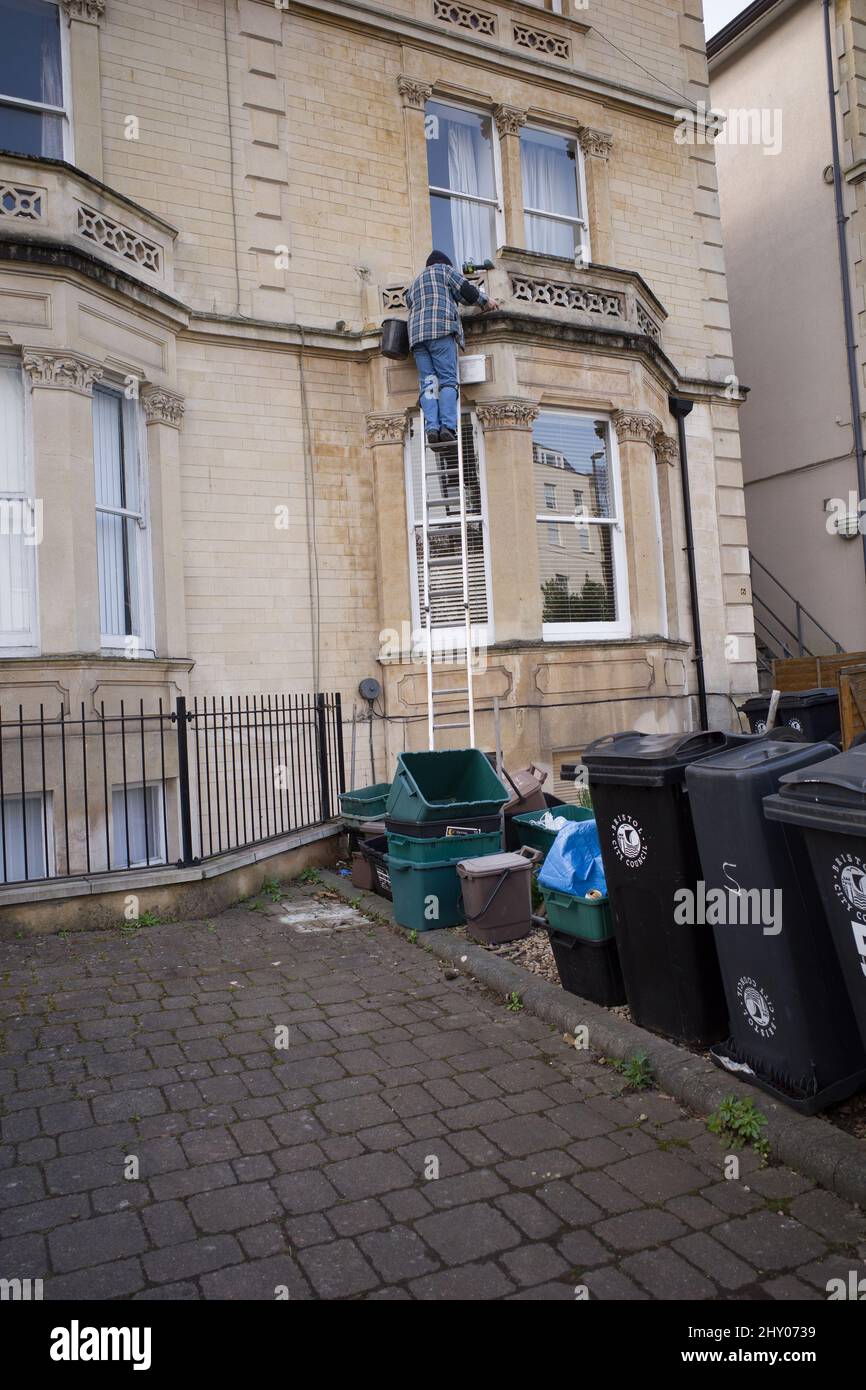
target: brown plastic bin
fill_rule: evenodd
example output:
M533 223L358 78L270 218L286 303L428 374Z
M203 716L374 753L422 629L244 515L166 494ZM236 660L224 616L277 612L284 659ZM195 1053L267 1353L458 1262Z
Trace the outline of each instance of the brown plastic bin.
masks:
M532 928L531 915L531 876L533 864L541 857L535 850L516 853L508 852L464 860L457 864L457 871L460 878L467 929L473 938L487 946L519 939L529 934Z

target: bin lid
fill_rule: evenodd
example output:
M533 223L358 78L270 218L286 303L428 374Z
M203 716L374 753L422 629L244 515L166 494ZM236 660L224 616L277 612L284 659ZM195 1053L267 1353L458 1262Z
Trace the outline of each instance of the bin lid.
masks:
M822 759L830 759L836 752L832 744L824 743L809 743L784 737L774 738L775 729L762 736L744 741L718 754L702 759L699 765L689 772L689 777L702 777L707 770L717 770L735 773L782 762L797 763L815 763Z
M590 744L583 752L582 761L589 770L591 783L615 783L629 785L659 785L682 780L685 767L696 760L724 750L729 745L729 734L720 730L670 734L642 734L634 732L604 736Z
M526 870L532 867L530 859L516 852L504 852L495 854L462 860L457 863L457 870L461 877L482 877L496 875L515 870Z
M838 690L834 687L820 687L799 691L783 692L780 697L779 708L800 708L827 703L838 703Z
M764 711L768 710L770 701L770 694L762 695L758 694L752 696L745 700L739 708L744 712L751 712Z
M764 813L767 818L809 828L861 837L866 835L866 745L861 745L814 765L785 774L781 779L778 794L763 799Z

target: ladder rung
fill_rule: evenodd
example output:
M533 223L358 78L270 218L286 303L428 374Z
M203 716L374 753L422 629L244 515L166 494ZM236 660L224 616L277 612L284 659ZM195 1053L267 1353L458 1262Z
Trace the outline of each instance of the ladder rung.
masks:
M468 694L468 687L449 688L433 689L432 693L435 698L460 694Z
M461 565L460 557L428 557L428 568L443 568L447 566Z
M465 728L469 727L469 721L443 723L434 721L434 727L442 730Z

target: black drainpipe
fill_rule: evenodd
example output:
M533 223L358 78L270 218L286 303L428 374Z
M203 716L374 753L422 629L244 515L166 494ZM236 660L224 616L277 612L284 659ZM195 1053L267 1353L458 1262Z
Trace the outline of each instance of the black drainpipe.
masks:
M669 405L671 412L676 418L681 472L686 536L686 549L693 628L694 646L694 659L696 671L700 726L702 730L707 730L709 726L705 675L703 657L691 506L686 439L684 420L693 410L693 402L687 399L669 396Z
M850 275L846 231L847 218L844 209L835 98L830 0L823 0L825 49L832 149L832 163L840 272L845 331L849 392L859 499L861 505L866 497L866 475L858 380L857 350L850 287ZM866 530L861 533L864 564L866 570Z

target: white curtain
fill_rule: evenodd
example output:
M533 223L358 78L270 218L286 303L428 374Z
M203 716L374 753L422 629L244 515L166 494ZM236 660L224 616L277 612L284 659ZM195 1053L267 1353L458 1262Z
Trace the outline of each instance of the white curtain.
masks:
M570 215L574 206L574 165L559 150L527 140L521 143L524 207ZM528 250L571 258L575 249L575 230L573 224L554 221L548 218L526 213L526 233Z
M137 584L138 580L138 537L136 520L116 515L109 511L97 510L97 552L102 636L118 637L138 632ZM124 448L134 448L133 440L123 430L123 401L117 394L97 387L93 392L94 453L97 508L125 508L134 512L138 509L134 462L124 458Z
M44 37L41 48L42 100L47 104L55 106L63 106L60 38L58 33L50 39ZM63 156L63 117L44 115L42 119L42 156L61 159Z
M456 265L458 269L469 259L482 260L490 254L490 215L488 207L453 197L450 202ZM482 186L478 164L478 150L472 127L451 121L448 128L449 188L469 194L488 196Z

